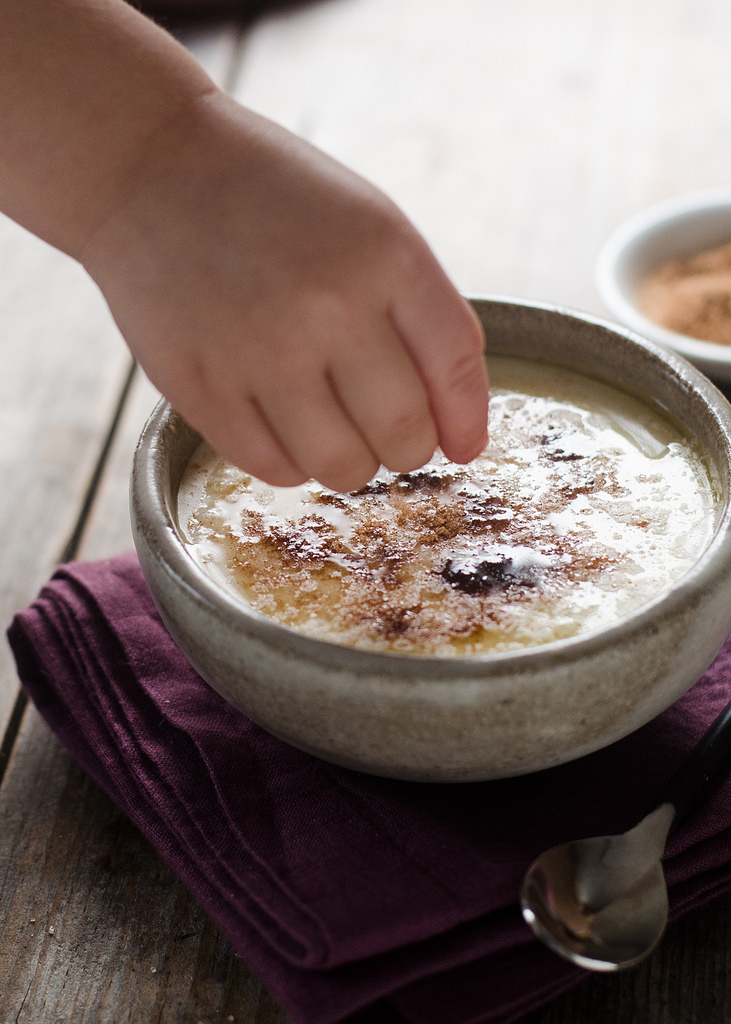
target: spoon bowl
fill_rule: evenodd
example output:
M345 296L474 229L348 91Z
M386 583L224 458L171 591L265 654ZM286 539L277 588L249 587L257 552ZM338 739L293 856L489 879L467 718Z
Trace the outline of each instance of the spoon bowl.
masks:
M545 852L531 865L523 884L522 903L524 916L542 940L557 952L584 968L600 971L614 971L637 964L658 945L665 930L668 913L668 896L661 860L667 835L675 814L672 804L663 804L627 833L617 836L596 837L563 844Z
M609 972L631 967L643 961L658 945L666 927L669 905L662 861L669 830L686 817L731 754L731 701L715 720L667 788L657 807L635 826L624 834L576 840L549 849L538 857L526 872L521 893L521 906L524 919L543 942L561 956L588 970Z

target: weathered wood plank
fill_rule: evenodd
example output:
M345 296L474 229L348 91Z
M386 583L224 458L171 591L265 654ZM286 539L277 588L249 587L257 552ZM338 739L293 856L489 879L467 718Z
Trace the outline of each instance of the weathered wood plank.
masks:
M725 0L617 0L493 3L477 0L326 0L305 11L280 15L261 24L250 37L235 92L240 100L306 137L381 186L412 216L463 291L511 294L600 311L593 284L593 263L604 236L623 218L648 203L683 190L729 183L728 96L731 91L731 9Z
M0 800L0 1021L21 1024L178 1024L185 1022L235 1021L239 1024L287 1024L283 1014L168 869L114 805L76 765L31 708L15 749Z
M98 452L99 444L131 360L95 287L77 264L49 248L6 219L0 218L0 348L4 370L0 376L0 472L3 478L2 543L0 547L0 618L5 626L14 612L28 601L49 573L72 530ZM17 681L6 644L0 645L0 736L5 730L17 690Z

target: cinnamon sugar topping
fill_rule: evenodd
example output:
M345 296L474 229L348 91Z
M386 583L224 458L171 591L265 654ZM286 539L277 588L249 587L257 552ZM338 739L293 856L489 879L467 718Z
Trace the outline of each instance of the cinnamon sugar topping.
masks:
M194 558L262 614L315 637L364 648L415 654L466 655L531 646L597 628L650 600L693 564L712 533L714 493L707 469L691 441L651 409L606 386L567 371L511 359L493 359L489 446L470 466L457 466L439 455L420 471L406 474L381 473L358 493L336 494L313 483L290 489L272 488L237 471L204 446L194 456L180 490L179 522Z

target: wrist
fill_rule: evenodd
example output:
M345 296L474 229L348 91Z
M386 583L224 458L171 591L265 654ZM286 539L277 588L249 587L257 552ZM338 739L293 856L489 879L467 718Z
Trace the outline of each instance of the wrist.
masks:
M175 236L185 229L185 210L197 214L216 191L215 174L210 174L210 166L217 167L216 155L220 145L214 117L209 112L222 101L232 102L211 83L209 88L179 98L179 102L171 107L168 117L143 139L134 151L134 157L117 168L113 199L106 204L80 241L74 255L101 287L112 286L117 272L146 273L160 253L174 254L176 245ZM180 237L179 255L187 246Z

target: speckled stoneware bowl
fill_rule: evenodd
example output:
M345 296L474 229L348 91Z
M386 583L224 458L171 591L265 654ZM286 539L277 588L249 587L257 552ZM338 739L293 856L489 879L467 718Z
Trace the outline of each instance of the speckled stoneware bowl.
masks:
M516 653L446 659L368 652L307 638L252 611L203 573L183 546L176 518L176 488L200 437L165 403L158 405L141 435L132 474L131 501L136 544L146 579L169 631L203 678L228 701L273 734L306 751L336 763L375 774L424 781L483 780L530 772L571 760L613 742L650 720L688 689L712 661L731 628L731 408L709 382L680 357L601 321L552 307L497 299L474 299L487 335L488 353L514 354L573 368L621 388L665 409L703 444L715 469L722 497L717 504L715 536L693 568L668 591L632 615L603 630Z

